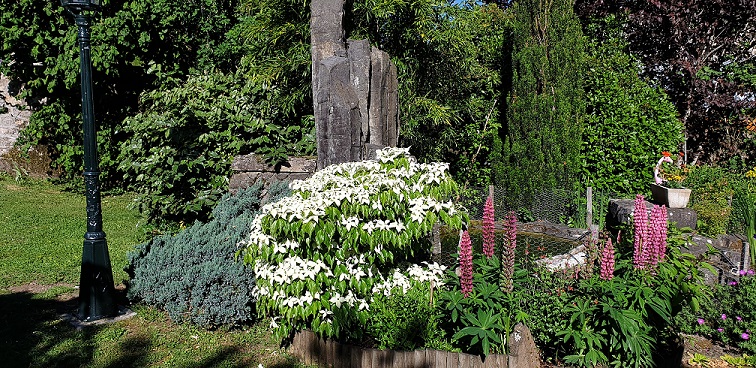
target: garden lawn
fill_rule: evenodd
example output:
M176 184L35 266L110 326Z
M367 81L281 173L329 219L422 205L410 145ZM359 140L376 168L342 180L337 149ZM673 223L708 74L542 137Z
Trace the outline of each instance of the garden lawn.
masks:
M60 319L61 314L73 312L78 307L77 288L86 216L84 195L66 192L48 182L28 180L17 182L5 176L0 175L0 296L0 355L3 367L256 367L260 364L266 367L294 367L302 365L281 349L264 322L244 329L207 331L188 324L174 324L163 311L140 305L128 306L138 314L125 321L78 330ZM127 205L134 199L130 194L103 198L103 219L115 280L118 285L128 277L122 269L126 264L126 255L138 241L143 221L139 213ZM122 284L118 288L120 304L125 304Z
M86 229L86 214L85 195L65 191L47 182L28 179L17 183L6 176L0 176L0 218L3 224L0 228L0 272L0 288L34 282L41 284L63 283L73 285L78 284L84 236ZM102 197L103 224L111 259L114 280L117 284L128 278L123 269L126 265L126 253L137 243L142 231L137 227L144 222L138 212L127 207L134 200L132 195Z

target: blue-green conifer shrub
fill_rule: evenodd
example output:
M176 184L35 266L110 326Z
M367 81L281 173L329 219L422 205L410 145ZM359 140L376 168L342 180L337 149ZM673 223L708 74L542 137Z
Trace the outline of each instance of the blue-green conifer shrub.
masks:
M257 183L234 194L225 194L213 211L211 219L208 223L195 222L192 226L173 236L163 235L136 246L135 250L128 255L129 265L126 270L130 277L127 295L130 300L142 302L165 310L174 321L188 321L207 328L241 325L252 321L254 314L253 290L255 279L251 269L235 259L236 244L249 235L249 225L263 203L276 200L288 194L288 186L284 183L275 183L270 186L263 202L262 197L262 185Z

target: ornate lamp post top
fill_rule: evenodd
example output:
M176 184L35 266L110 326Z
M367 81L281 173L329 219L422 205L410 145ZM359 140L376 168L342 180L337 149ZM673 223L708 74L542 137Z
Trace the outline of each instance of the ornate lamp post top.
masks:
M62 6L71 11L76 12L84 10L98 10L101 5L101 0L60 0Z

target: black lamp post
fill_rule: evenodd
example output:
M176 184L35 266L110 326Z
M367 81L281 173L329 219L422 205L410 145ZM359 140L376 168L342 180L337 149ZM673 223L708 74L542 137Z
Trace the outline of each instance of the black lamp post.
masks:
M91 321L118 315L111 265L105 234L102 228L101 200L99 186L99 169L92 92L90 45L90 26L91 14L100 9L100 0L60 0L62 5L74 16L78 31L78 41L80 49L80 62L82 109L84 140L84 177L86 193L87 231L84 236L80 282L80 300L78 316L81 321Z

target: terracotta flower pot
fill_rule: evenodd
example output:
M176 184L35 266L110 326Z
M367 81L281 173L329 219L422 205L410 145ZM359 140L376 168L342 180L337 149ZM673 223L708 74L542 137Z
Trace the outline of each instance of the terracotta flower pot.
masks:
M685 208L688 204L691 193L691 189L683 188L669 188L655 184L651 184L652 197L655 203L665 205L670 208Z

